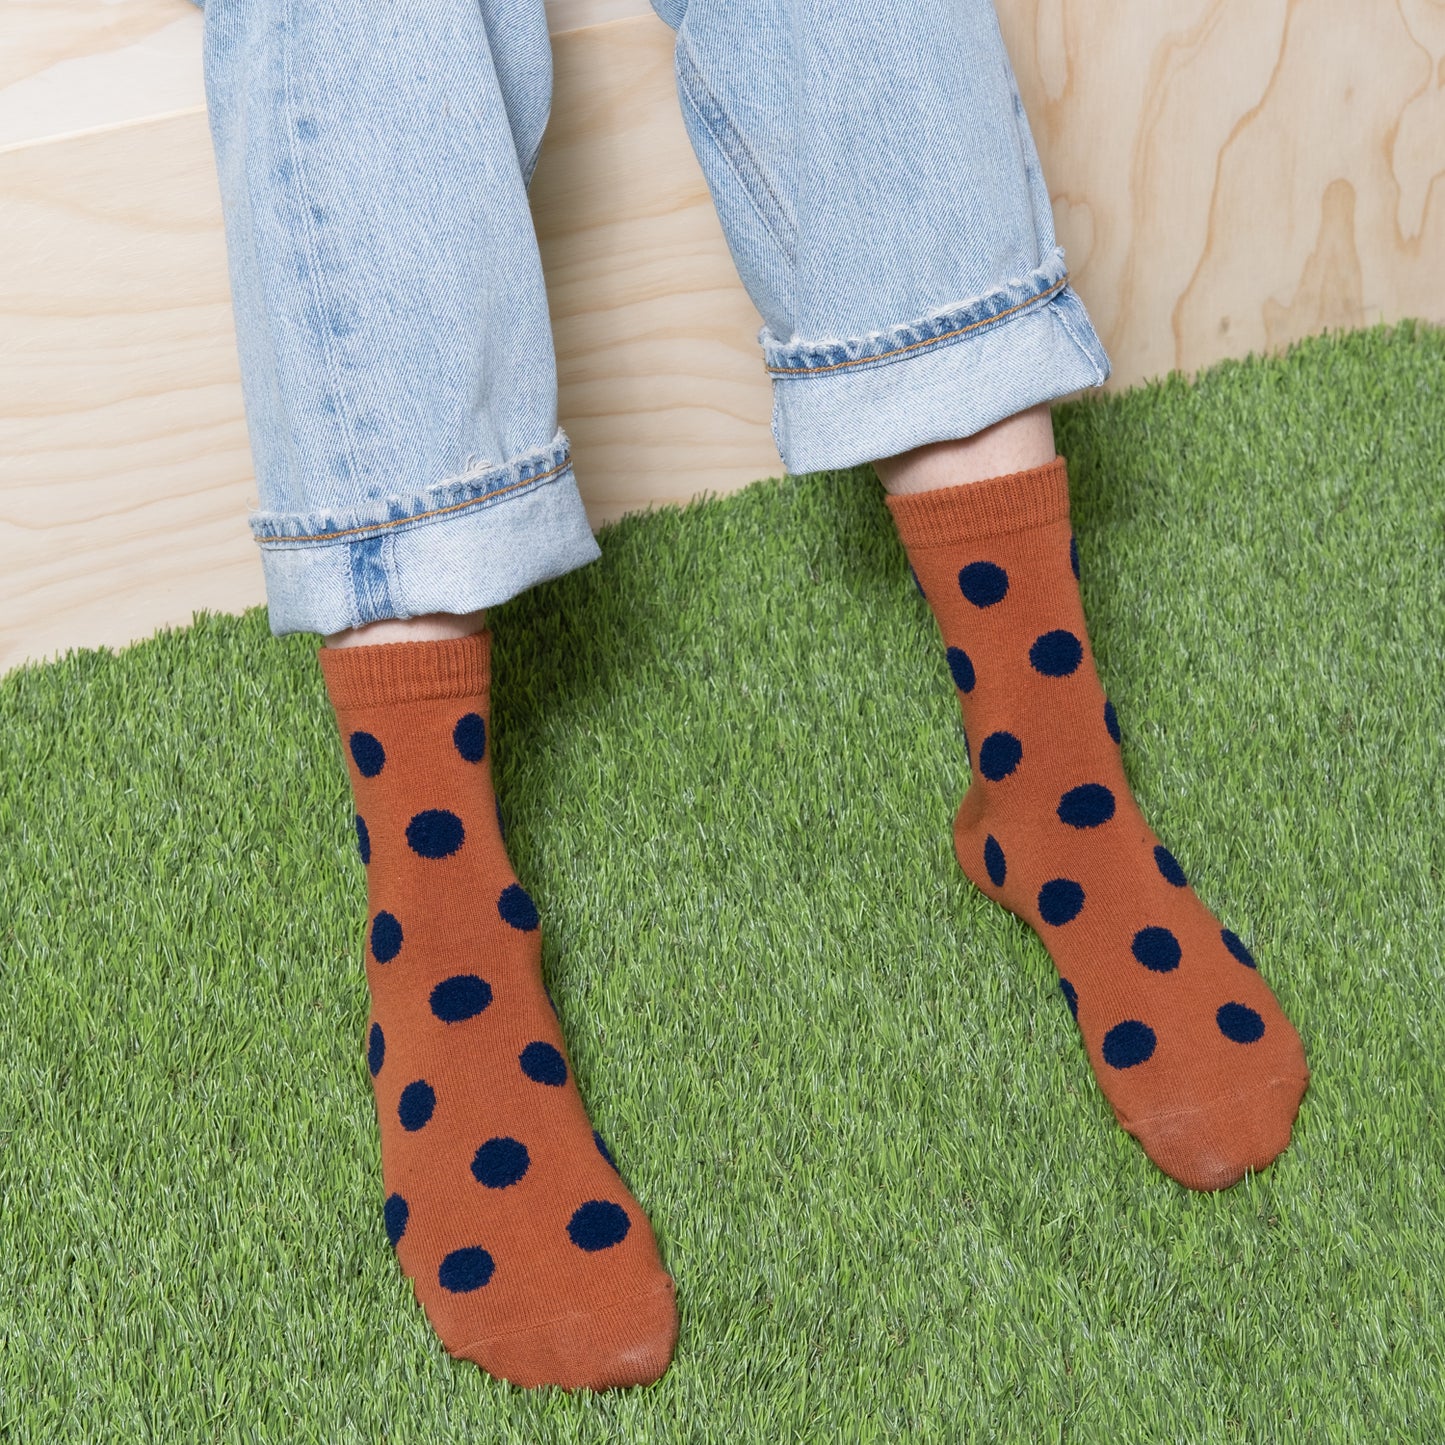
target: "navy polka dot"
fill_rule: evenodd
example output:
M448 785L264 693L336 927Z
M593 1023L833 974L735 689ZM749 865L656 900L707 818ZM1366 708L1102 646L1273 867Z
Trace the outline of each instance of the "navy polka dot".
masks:
M506 831L499 800L495 800L495 810L498 829L504 843L505 843Z
M1057 809L1057 814L1061 821L1070 826L1080 829L1096 827L1112 818L1115 812L1115 799L1111 791L1103 785L1095 783L1087 783L1074 788L1064 794Z
M966 727L962 727L963 742L966 758L969 762L970 771L972 771L972 763L970 753L970 747Z
M552 1086L562 1086L567 1080L567 1068L563 1056L554 1046L542 1041L534 1041L526 1046L519 1056L519 1062L524 1073L535 1082Z
M606 1162L617 1172L617 1166L602 1136L597 1131L593 1129L593 1140L598 1151Z
M504 889L498 900L498 911L503 920L520 931L532 931L539 927L539 915L529 894L519 884L513 883Z
M985 608L1001 601L1008 591L1008 576L1003 568L986 560L969 564L960 571L958 578L960 589L965 599L977 607Z
M1077 991L1069 980L1061 979L1059 985L1071 1014L1077 1022L1078 1013L1078 1000Z
M403 1127L411 1133L425 1126L432 1116L436 1100L435 1092L425 1080L415 1080L402 1090L398 1107L398 1117Z
M377 913L373 921L371 932L371 946L373 955L378 963L387 963L396 957L402 946L403 937L401 925L394 915L384 910Z
M1150 926L1137 931L1130 946L1134 957L1144 966L1154 972L1169 972L1178 967L1181 957L1181 948L1174 934L1165 927Z
M989 834L984 845L984 860L988 876L995 887L1003 887L1006 876L1006 860L1004 852L995 838Z
M1069 552L1071 568L1076 580L1080 578L1080 574L1079 559L1076 538L1071 532Z
M406 1200L401 1195L393 1193L386 1200L384 1206L384 1222L389 1243L394 1248L404 1234L409 1217L409 1207Z
M385 751L379 740L370 733L363 731L354 731L349 738L349 746L352 756L359 771L364 777L374 777L382 770L385 760Z
M475 975L457 975L437 983L430 995L430 1006L434 1015L443 1022L452 1023L467 1020L479 1014L490 1005L493 995L489 982Z
M1107 731L1116 745L1121 743L1121 733L1116 714L1112 701L1106 700L1104 711L1104 719Z
M583 1204L574 1213L566 1229L574 1244L584 1251L595 1252L614 1246L625 1238L630 1228L630 1221L625 1211L616 1203L594 1200Z
M971 660L963 650L955 647L948 647L947 652L947 659L956 687L964 693L971 692L975 684L975 672Z
M1078 638L1069 631L1060 629L1041 634L1031 646L1029 655L1032 666L1041 674L1052 677L1070 676L1079 666L1083 657L1083 648Z
M369 1032L368 1054L367 1055L370 1074L374 1077L378 1074L383 1065L385 1053L385 1041L383 1031L378 1023L373 1022Z
M449 856L461 848L465 835L463 825L459 817L450 811L433 809L420 812L412 818L406 829L407 842L414 852L425 858L438 859Z
M1265 1032L1264 1020L1255 1010L1237 1002L1230 1002L1220 1007L1216 1016L1218 1027L1225 1036L1234 1042L1245 1044L1257 1041Z
M909 563L909 572L915 586L920 596L926 597L925 591L918 577L915 569Z
M1147 1061L1152 1056L1157 1042L1155 1033L1148 1025L1136 1020L1126 1020L1110 1029L1103 1038L1102 1051L1105 1062L1115 1069L1126 1069Z
M551 1009L554 1015L559 1017L557 1008L554 999L544 984L544 993Z
M1020 740L1008 731L997 731L986 737L979 751L979 767L985 778L994 781L999 781L1011 774L1020 762L1023 750Z
M485 1286L494 1273L494 1261L488 1251L479 1247L468 1247L453 1251L445 1256L438 1269L438 1283L450 1293L466 1293Z
M1159 873L1171 884L1177 887L1187 886L1187 879L1182 869L1170 851L1161 844L1154 847L1154 856Z
M454 727L453 742L463 759L470 763L478 763L484 759L487 735L485 721L481 715L475 712L469 712L460 718Z
M471 1164L471 1171L478 1182L488 1188L501 1189L517 1183L527 1173L530 1163L529 1153L525 1145L509 1137L493 1137L479 1147Z
M1061 925L1074 919L1082 909L1085 895L1082 886L1074 880L1059 878L1048 882L1039 890L1037 902L1040 914L1044 921L1053 925Z
M1252 969L1258 967L1251 953L1235 933L1227 928L1221 930L1221 938L1229 952L1243 965Z
M369 865L371 853L371 848L368 830L363 818L358 813L355 817L355 825L359 854L364 865Z

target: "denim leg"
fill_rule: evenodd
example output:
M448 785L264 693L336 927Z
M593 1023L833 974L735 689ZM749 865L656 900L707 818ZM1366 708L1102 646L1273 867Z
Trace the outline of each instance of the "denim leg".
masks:
M205 0L204 76L222 198L245 407L261 503L249 520L262 554L272 632L332 632L377 620L485 607L600 557L577 490L567 437L558 424L554 342L527 191L551 108L552 56L543 0Z
M765 322L757 335L773 385L773 434L785 467L795 473L859 465L933 441L966 437L1026 408L1108 379L1110 363L1069 277L1054 233L1051 202L990 0L651 0L656 13L676 30L675 72L683 119L714 200L738 273Z

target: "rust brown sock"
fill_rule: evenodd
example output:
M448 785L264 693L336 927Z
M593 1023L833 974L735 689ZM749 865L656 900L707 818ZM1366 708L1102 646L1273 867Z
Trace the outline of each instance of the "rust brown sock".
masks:
M661 1263L652 1229L589 1123L540 971L540 917L506 857L490 773L489 633L456 639L319 650L319 660L337 718L356 805L356 837L369 882L366 972L373 1004L366 1045L380 1128L385 1228L421 1305L448 1350L517 1385L599 1389L650 1382L665 1372L678 1334L673 1285Z
M1203 906L1178 862L1144 821L1122 769L1119 721L1099 682L1085 626L1064 459L1045 466L976 483L886 499L921 589L936 615L963 713L974 776L955 819L955 852L973 883L1035 928L1053 958L1096 1076L1118 1119L1163 1171L1195 1190L1223 1189L1285 1149L1308 1077L1302 1045L1240 938Z

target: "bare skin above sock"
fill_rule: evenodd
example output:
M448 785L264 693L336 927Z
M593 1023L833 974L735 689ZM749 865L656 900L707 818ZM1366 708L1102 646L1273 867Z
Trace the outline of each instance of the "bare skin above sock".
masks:
M1052 956L1101 1088L1122 1125L1166 1173L1195 1190L1220 1189L1269 1164L1286 1146L1309 1076L1301 1043L1239 936L1204 907L1178 862L1142 817L1122 768L1120 722L1099 681L1085 626L1064 459L995 479L886 499L921 589L936 615L963 713L974 778L956 815L955 846L960 865L977 887L1034 927Z
M539 912L515 876L505 850L490 772L489 633L460 638L320 650L320 661L337 720L356 805L357 842L369 883L366 971L373 1004L366 1045L380 1128L385 1230L422 1306L447 1350L516 1385L600 1389L651 1382L668 1367L678 1331L672 1280L664 1269L648 1219L625 1185L584 1109L557 1018L542 982Z

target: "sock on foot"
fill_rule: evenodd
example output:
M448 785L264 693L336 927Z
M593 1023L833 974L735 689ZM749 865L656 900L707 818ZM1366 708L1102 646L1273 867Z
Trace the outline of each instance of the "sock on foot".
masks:
M649 1221L624 1184L582 1104L558 1021L541 979L539 914L513 872L505 850L490 772L489 633L464 638L319 650L319 659L337 720L355 800L357 841L369 884L365 968L373 1002L366 1047L380 1127L385 1230L424 1310L448 1351L518 1385L600 1389L651 1382L667 1369L677 1334L673 1284L662 1265Z
M984 481L887 500L919 585L937 618L960 702L974 776L954 821L959 863L977 887L1034 927L1050 952L1100 1086L1120 1122L1161 1169L1192 1189L1217 1190L1268 1164L1285 1148L1309 1077L1302 1046L1243 942L1202 904L1178 862L1144 821L1122 769L1119 720L1098 679L1082 611L1065 462L1060 456L1046 466Z

